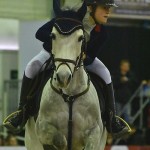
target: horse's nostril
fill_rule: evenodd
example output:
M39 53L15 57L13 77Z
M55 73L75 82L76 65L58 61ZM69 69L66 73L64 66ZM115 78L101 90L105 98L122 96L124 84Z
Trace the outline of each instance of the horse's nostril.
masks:
M69 75L68 79L68 83L69 83L72 77L72 75Z
M61 82L60 78L58 74L56 74L57 81L60 82Z
M58 72L56 73L56 77L58 84L62 87L66 87L70 82L72 78L72 75L68 72Z

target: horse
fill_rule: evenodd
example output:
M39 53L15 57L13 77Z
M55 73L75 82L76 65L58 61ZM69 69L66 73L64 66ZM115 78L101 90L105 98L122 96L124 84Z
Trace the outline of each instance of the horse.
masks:
M91 81L88 74L85 69L83 62L83 55L85 47L85 43L84 28L82 24L82 20L86 12L86 5L84 1L82 5L77 11L69 10L61 10L56 0L54 0L53 3L54 11L56 15L56 19L50 36L52 40L52 54L54 67L54 71L52 76L46 83L44 87L42 92L39 110L35 120L35 116L31 116L27 122L25 128L25 145L28 150L96 150L104 150L106 142L107 136L107 132L106 128L103 124L101 114L100 106L98 96L96 90Z

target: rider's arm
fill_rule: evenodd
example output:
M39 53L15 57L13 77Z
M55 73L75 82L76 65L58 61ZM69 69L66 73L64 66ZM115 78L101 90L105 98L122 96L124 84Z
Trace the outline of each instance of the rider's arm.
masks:
M98 57L100 50L101 52L102 47L105 43L107 39L107 34L105 29L104 28L103 26L101 29L101 31L96 31L95 28L91 31L90 38L90 39L87 43L87 54L91 59L91 61L95 59L95 57Z

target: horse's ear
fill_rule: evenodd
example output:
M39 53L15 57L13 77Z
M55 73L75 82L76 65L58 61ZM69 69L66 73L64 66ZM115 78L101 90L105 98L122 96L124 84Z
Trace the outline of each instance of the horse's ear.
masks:
M60 8L60 0L53 0L53 9L56 16L61 16L62 12L62 10Z
M87 11L87 6L85 0L84 1L82 5L79 9L77 13L78 13L78 16L81 21L82 21Z

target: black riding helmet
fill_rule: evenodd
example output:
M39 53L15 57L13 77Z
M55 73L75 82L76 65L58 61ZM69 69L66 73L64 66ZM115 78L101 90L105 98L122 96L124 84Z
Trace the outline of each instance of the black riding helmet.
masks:
M98 5L102 5L110 7L119 7L115 4L114 0L85 0L87 5L87 6Z
M91 6L92 8L92 12L90 12L90 14L94 20L96 24L99 24L96 20L94 15L97 7L98 5L102 5L110 8L111 7L118 7L114 2L114 0L85 0L85 1L87 5L87 6Z

